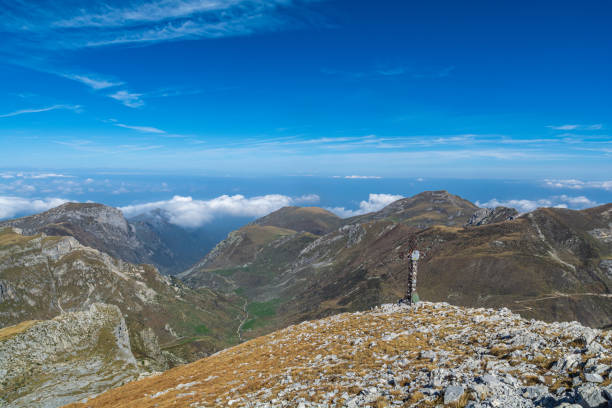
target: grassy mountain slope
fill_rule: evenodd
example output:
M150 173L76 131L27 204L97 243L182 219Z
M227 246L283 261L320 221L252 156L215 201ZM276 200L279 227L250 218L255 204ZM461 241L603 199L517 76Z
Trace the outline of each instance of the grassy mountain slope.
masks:
M155 268L149 265L133 265L113 258L106 254L80 244L74 238L38 235L24 236L16 233L10 229L4 229L0 234L0 327L16 324L24 320L49 319L63 312L82 310L97 302L117 305L125 315L130 334L131 348L138 359L147 366L158 369L184 361L190 361L218 350L238 340L235 332L242 314L240 299L230 296L221 296L209 290L194 291L177 280L162 276Z
M247 298L249 319L242 329L244 336L251 337L306 319L318 318L341 312L363 310L374 305L399 299L405 292L407 264L399 258L412 235L417 237L418 248L425 254L419 265L418 291L422 298L468 306L508 307L526 316L547 320L577 320L595 327L610 326L612 313L612 251L610 235L610 205L587 210L541 209L517 218L514 211L502 208L482 214L465 227L476 207L462 199L443 192L426 192L388 207L320 237L294 234L267 241L246 264L231 263L223 250L215 254L215 263L206 268L194 268L184 276L188 284L197 287L211 286L223 291L236 291ZM437 225L419 228L421 222L459 225Z
M253 224L264 226L273 226L292 230L300 232L301 231L309 232L316 235L322 235L332 231L340 227L343 223L342 219L327 210L317 207L296 207L292 206L282 208L272 213L253 222Z
M443 190L438 191L426 191L411 197L395 201L379 211L349 218L345 220L345 224L354 224L383 219L387 219L420 228L424 228L435 225L463 226L478 209L474 204L458 196L451 194Z
M596 327L612 324L612 276L600 265L612 256L612 245L593 236L592 231L608 227L611 205L585 211L575 211L559 209L542 209L510 221L470 228L438 226L418 231L404 225L387 221L362 224L354 227L359 238L351 242L346 236L338 239L339 233L328 234L303 251L293 269L301 276L307 276L306 281L292 291L291 301L285 306L286 313L295 313L288 321L324 316L341 311L359 310L381 301L391 301L402 296L406 285L406 265L399 260L399 253L411 234L416 234L418 246L425 254L419 265L418 291L422 298L468 306L508 307L526 316L547 320L577 320Z

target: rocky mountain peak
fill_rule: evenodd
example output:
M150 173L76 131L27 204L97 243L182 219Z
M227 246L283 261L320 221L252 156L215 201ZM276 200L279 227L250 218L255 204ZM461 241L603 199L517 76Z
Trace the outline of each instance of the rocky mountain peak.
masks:
M401 199L390 204L381 211L389 213L407 210L420 204L430 204L432 209L437 206L448 206L460 208L477 209L478 207L466 200L456 195L451 194L444 190L439 190L435 191L427 191L420 193L408 198Z
M451 194L444 190L439 190L435 191L426 191L407 198L400 199L388 205L379 211L347 219L346 223L360 223L387 218L420 228L425 228L434 225L460 226L466 223L478 207L472 203L456 195Z

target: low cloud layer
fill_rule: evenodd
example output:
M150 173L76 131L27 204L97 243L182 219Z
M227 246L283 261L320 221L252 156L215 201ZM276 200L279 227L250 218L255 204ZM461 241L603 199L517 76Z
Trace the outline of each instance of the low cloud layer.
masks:
M14 217L27 214L42 212L54 207L58 206L68 201L64 199L58 198L34 199L11 196L0 196L0 219L14 218Z
M373 176L355 175L348 175L350 176L345 176L342 178L347 179L380 179L383 177L377 176ZM334 178L341 178L341 176L334 176Z
M609 191L612 191L612 180L604 181L585 181L574 179L557 180L551 179L545 180L545 185L549 187L557 188L580 189L590 188L597 189L601 189Z
M476 201L476 205L480 207L486 207L491 208L501 206L514 208L521 213L529 212L541 207L569 208L574 209L582 209L592 207L598 205L598 203L583 196L574 197L565 195L561 195L535 200L520 199L506 200L502 200L492 199L486 202L482 202Z
M120 207L126 217L130 217L149 212L156 209L160 209L168 213L170 222L183 227L198 227L213 220L217 216L224 216L261 217L285 206L315 203L319 202L319 196L312 194L299 197L292 197L276 194L248 198L242 195L224 195L208 200L196 200L191 197L175 196L170 200Z
M342 207L327 208L332 212L341 217L345 218L377 211L383 208L389 204L405 197L400 195L384 194L369 194L369 197L367 201L361 201L358 209L353 210Z

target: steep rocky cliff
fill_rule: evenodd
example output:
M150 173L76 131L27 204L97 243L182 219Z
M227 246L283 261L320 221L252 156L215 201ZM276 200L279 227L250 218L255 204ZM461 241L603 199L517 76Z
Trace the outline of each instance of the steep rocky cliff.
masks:
M89 397L125 383L138 377L139 372L136 361L131 350L127 326L119 308L115 306L98 303L93 303L88 309L78 312L65 313L50 320L38 321L27 321L15 326L10 326L0 330L0 406L32 408L36 407L53 408Z

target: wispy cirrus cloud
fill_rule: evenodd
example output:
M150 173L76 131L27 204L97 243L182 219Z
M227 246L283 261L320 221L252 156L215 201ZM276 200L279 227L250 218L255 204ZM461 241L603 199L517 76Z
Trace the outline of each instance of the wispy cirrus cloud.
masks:
M146 126L140 126L128 125L120 123L116 123L115 126L128 129L134 130L139 132L148 133L160 134L164 134L167 133L163 130L154 127Z
M574 124L564 124L562 125L549 125L545 126L547 127L554 130L568 131L577 130L600 130L603 128L603 124L592 124L588 125Z
M144 106L144 102L141 98L142 94L136 93L132 93L125 90L121 90L114 93L107 95L111 98L116 100L120 102L124 105L131 108L138 108Z
M77 112L81 109L81 105L65 105L57 104L59 105L54 105L46 107L40 108L35 108L23 109L0 115L0 118L12 117L21 115L26 114L38 113L51 111L56 110L71 110Z
M37 42L48 48L78 48L130 43L150 43L183 39L210 38L245 35L282 28L291 28L308 19L303 17L309 13L296 13L293 9L300 8L311 0L144 0L129 2L110 0L103 3L89 2L91 3L74 2L74 7L62 3L61 6L49 0L42 0L35 9L23 7L9 9L3 18L0 27L15 36L22 36L23 43L30 44Z
M104 79L94 75L68 74L60 74L64 77L84 84L95 90L98 90L123 85L124 83L119 81L115 81Z

